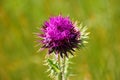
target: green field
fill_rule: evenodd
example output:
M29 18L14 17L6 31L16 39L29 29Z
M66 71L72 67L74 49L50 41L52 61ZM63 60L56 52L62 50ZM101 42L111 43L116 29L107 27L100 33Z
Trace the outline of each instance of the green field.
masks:
M65 16L69 15L72 20L77 20L88 26L88 31L91 32L89 42L86 46L86 47L75 53L76 54L71 61L74 63L69 66L72 67L71 73L75 73L73 74L75 75L70 77L70 80L120 80L120 0L0 0L0 80L52 80L48 77L48 73L44 72L46 71L47 67L43 65L45 57L47 50L42 51L38 53L36 52L39 47L34 47L36 44L35 39L36 41L36 39L33 33L38 31L37 28L42 26L43 22L49 18L49 16L63 14L61 15Z

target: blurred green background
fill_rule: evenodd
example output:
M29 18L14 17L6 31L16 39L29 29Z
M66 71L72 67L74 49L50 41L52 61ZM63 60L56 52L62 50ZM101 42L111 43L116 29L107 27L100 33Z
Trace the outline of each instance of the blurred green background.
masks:
M43 65L44 58L47 51L47 50L40 52L39 54L36 52L38 48L33 47L37 43L33 42L36 40L34 35L33 34L33 33L38 31L36 28L41 26L43 22L49 18L49 16L53 15L57 15L60 13L65 16L69 15L71 19L80 21L81 22L89 27L89 31L91 32L89 42L86 47L80 51L76 51L76 55L72 60L73 64L70 65L72 68L71 72L75 74L75 75L70 77L70 80L120 80L120 27L120 0L0 0L0 80L52 80L48 78L48 73L45 72L47 68L47 67Z

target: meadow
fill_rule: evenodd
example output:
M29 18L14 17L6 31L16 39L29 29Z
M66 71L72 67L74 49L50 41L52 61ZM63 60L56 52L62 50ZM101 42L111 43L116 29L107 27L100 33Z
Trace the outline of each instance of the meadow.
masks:
M73 68L69 71L74 74L74 75L70 77L70 80L120 80L120 1L118 0L0 0L0 80L51 80L46 72L47 67L43 65L45 57L47 50L42 51L38 53L37 54L37 50L40 48L38 47L34 47L36 44L35 39L36 41L36 39L33 33L38 31L36 27L42 27L43 22L49 18L50 16L62 14L64 16L65 16L69 15L72 20L79 20L77 21L84 24L82 25L87 25L88 27L88 31L91 33L89 38L88 43L85 48L76 51L74 57L70 60L74 63L69 66Z

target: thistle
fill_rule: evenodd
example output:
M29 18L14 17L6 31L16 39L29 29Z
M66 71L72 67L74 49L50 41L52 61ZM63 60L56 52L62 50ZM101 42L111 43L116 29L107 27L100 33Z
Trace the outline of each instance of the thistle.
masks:
M50 18L48 21L44 22L44 23L41 29L42 33L43 34L37 33L37 37L41 39L37 41L39 42L37 43L41 43L43 46L39 49L43 49L47 48L48 50L48 55L52 55L53 56L52 58L50 57L47 58L46 62L50 69L49 70L49 71L54 73L51 73L57 75L59 80L67 80L67 68L65 67L68 67L69 59L69 54L74 55L75 49L78 49L82 47L83 46L85 45L83 44L88 42L84 41L88 38L88 34L90 33L86 33L87 28L82 26L81 24L79 27L77 22L75 22L71 21L69 17L64 17L62 15L56 16ZM55 57L57 56L57 60L54 59L56 59ZM58 76L60 75L61 77Z

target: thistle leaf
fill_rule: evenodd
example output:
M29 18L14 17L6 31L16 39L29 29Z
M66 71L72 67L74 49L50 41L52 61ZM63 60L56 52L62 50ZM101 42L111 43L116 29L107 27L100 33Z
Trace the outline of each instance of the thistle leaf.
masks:
M54 71L58 73L60 72L60 70L57 64L53 63L54 62L50 59L47 60L49 64Z

